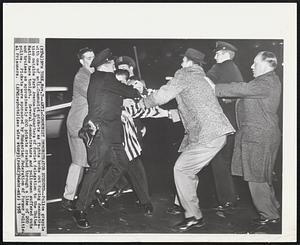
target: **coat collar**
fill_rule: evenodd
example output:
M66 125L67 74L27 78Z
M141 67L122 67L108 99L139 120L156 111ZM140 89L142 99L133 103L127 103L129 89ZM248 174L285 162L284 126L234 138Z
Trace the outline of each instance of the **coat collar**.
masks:
M259 76L255 78L255 80L270 76L275 76L276 74L274 70L269 72L268 72Z
M83 67L80 67L79 71L88 75L92 74L91 73L90 70L89 70L86 68L82 66Z
M184 68L187 70L185 71L194 72L204 72L203 68L199 65L197 64L195 64L189 67Z

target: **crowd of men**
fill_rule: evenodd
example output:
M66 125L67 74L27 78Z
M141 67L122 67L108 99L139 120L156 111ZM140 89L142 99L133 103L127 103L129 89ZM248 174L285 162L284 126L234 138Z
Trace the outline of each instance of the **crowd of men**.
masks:
M230 43L218 41L214 50L216 63L205 73L202 67L205 62L205 55L198 50L189 47L182 56L181 68L175 73L173 78L157 90L147 89L145 83L133 75L137 63L129 56L114 57L110 49L104 49L95 56L93 50L88 48L81 49L77 56L82 66L77 73L74 80L72 105L67 120L68 137L72 160L69 169L61 206L72 212L72 216L78 227L87 229L91 226L87 218L87 210L96 201L101 207L107 207L107 193L115 189L120 190L129 180L145 215L151 216L154 210L149 193L146 173L141 159L142 149L142 138L146 131L140 119L148 117L155 118L165 117L174 122L181 120L185 130L185 134L179 149L180 155L174 165L174 179L177 192L175 196L174 205L166 211L171 214L184 213L184 219L173 227L178 231L185 231L195 227L202 227L206 224L199 206L199 200L197 195L198 173L211 162L219 205L215 210L222 211L236 207L237 197L232 175L242 176L248 183L253 202L260 216L254 222L261 225L280 222L280 205L275 196L272 180L272 174L282 134L279 129L277 111L279 106L281 91L281 84L275 72L278 60L273 52L263 51L257 54L251 67L254 78L251 82L245 82L238 67L233 61L237 48ZM159 107L175 98L179 107L175 110L165 110ZM76 201L75 197L80 182L81 187ZM82 179L85 167L87 170Z

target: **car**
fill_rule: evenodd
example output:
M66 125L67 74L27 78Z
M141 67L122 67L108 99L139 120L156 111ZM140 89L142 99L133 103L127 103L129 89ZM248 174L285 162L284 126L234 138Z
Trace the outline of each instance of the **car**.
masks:
M66 120L69 110L71 106L71 102L72 98L69 89L66 87L46 87L46 135L47 139L54 138L59 138L62 133L62 129L64 128Z

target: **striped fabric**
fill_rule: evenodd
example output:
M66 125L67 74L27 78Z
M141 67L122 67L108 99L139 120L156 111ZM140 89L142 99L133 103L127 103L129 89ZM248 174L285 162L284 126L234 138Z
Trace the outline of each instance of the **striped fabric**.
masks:
M137 103L136 103L131 99L125 99L123 104L123 108L121 118L122 123L123 127L124 137L124 145L125 151L130 161L137 157L141 155L142 149L138 141L137 136L137 129L134 123L133 119L136 118L159 118L164 117L160 112L158 107L149 108L147 109L143 109L139 108Z

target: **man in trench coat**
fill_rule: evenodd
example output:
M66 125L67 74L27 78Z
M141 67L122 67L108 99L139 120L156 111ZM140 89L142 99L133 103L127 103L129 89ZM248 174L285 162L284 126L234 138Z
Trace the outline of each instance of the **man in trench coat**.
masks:
M279 129L277 111L279 106L281 93L281 84L279 79L274 70L277 65L277 57L271 52L263 51L257 54L251 67L253 71L254 79L248 83L243 83L217 84L215 87L215 92L218 97L237 97L241 98L237 102L237 116L238 130L235 137L235 143L232 164L232 175L243 176L244 180L248 182L253 202L260 216L254 223L262 225L270 223L278 223L280 216L278 210L280 206L276 199L272 183L272 174L281 138L281 133Z

